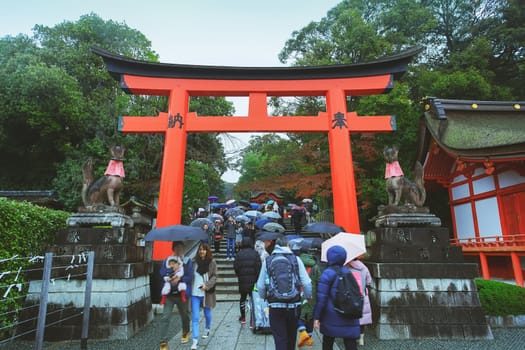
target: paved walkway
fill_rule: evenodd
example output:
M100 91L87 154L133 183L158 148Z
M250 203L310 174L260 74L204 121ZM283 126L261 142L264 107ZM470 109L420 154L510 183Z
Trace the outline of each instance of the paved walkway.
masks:
M494 340L468 340L456 339L452 340L434 339L390 340L379 340L373 334L372 329L367 330L365 338L365 346L358 347L359 350L496 350L525 350L525 328L492 328ZM221 302L213 309L211 333L209 339L199 339L199 350L267 350L274 349L273 339L271 335L252 334L247 324L241 325L237 320L239 315L238 302ZM160 331L160 315L157 314L152 322L130 339L126 340L89 340L87 346L88 350L159 350ZM170 327L172 337L169 343L169 350L189 350L192 343L180 344L181 332L180 317L174 313ZM46 342L44 350L77 350L81 347L79 340L58 342ZM17 341L0 346L0 350L34 349L34 341ZM310 347L303 347L302 350L321 350L321 340L316 330L314 334L314 345ZM333 350L342 350L344 346L340 345ZM203 330L203 321L201 319L201 330Z
M494 336L494 340L432 339L388 340L379 340L372 333L371 329L366 332L365 345L357 348L361 350L490 350L498 349L505 350L525 350L525 328L493 328L492 331ZM212 327L210 337L206 339L199 339L199 345L198 349L215 350L274 350L274 344L272 335L253 334L247 324L240 324L237 320L239 315L238 302L223 302L218 304L213 310L212 319ZM192 343L180 344L181 333L179 332L169 341L169 350L189 349ZM302 347L303 350L322 350L320 334L314 330L314 343L312 347ZM333 350L340 350L344 349L343 343L336 343ZM204 319L201 319L201 335L203 330Z
M272 335L257 334L253 334L247 323L243 324L237 321L239 314L239 307L238 302L221 302L212 310L212 325L210 337L206 339L199 339L198 349L215 350L274 350L274 344ZM188 350L191 345L191 341L186 344L180 344L181 332L178 332L169 342L169 350L177 350L181 349ZM304 347L301 349L314 350L321 350L321 340L317 331L314 334L314 345L311 347ZM201 318L201 335L203 331L204 320ZM339 350L339 347L334 346L334 350Z

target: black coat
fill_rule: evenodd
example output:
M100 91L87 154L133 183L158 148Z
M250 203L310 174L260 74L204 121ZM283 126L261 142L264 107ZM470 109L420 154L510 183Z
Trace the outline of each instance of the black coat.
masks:
M253 289L255 282L256 284L261 267L261 260L259 255L252 247L248 246L244 246L235 256L234 267L235 272L238 278L239 286L239 293L250 293Z

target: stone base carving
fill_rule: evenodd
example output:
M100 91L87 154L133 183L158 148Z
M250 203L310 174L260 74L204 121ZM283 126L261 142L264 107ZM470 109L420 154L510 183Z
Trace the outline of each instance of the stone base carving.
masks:
M485 319L474 280L478 275L477 264L465 263L461 251L461 247L449 245L449 229L442 227L382 227L367 232L367 249L369 256L365 262L371 273L374 282L370 291L370 298L373 311L375 334L381 339L453 338L476 339L492 339L493 335ZM408 216L406 214L385 214L390 218L394 215Z
M83 213L76 213L71 216L67 220L67 224L69 227L88 226L90 227L95 226L101 226L105 225L115 227L133 227L134 223L132 219L128 216L117 212L99 212L101 213L93 212L87 212Z
M411 214L391 214L381 215L374 218L375 223L375 227L394 227L419 226L426 226L441 227L441 219L433 214L415 213Z

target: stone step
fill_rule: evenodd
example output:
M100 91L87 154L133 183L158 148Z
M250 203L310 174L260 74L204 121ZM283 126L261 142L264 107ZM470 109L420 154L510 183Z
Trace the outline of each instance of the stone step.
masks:
M236 285L238 284L238 280L237 277L233 277L227 276L229 277L223 277L223 275L219 275L218 279L217 280L217 284L224 285Z

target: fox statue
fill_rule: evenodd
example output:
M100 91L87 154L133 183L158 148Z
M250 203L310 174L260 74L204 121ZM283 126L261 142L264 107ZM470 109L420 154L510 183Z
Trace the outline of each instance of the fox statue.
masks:
M94 181L93 162L91 158L84 163L82 171L83 177L82 198L84 206L88 207L103 204L107 202L111 207L119 207L119 196L123 187L124 169L122 164L125 148L119 145L115 145L110 148L112 157L103 176Z
M398 155L399 149L395 146L385 147L383 154L386 160L385 178L386 180L386 188L388 196L388 205L398 206L400 202L404 200L405 203L414 205L418 207L422 207L426 199L426 191L424 185L424 180L423 167L419 161L416 162L414 170L414 182L404 177L404 174L398 162Z

